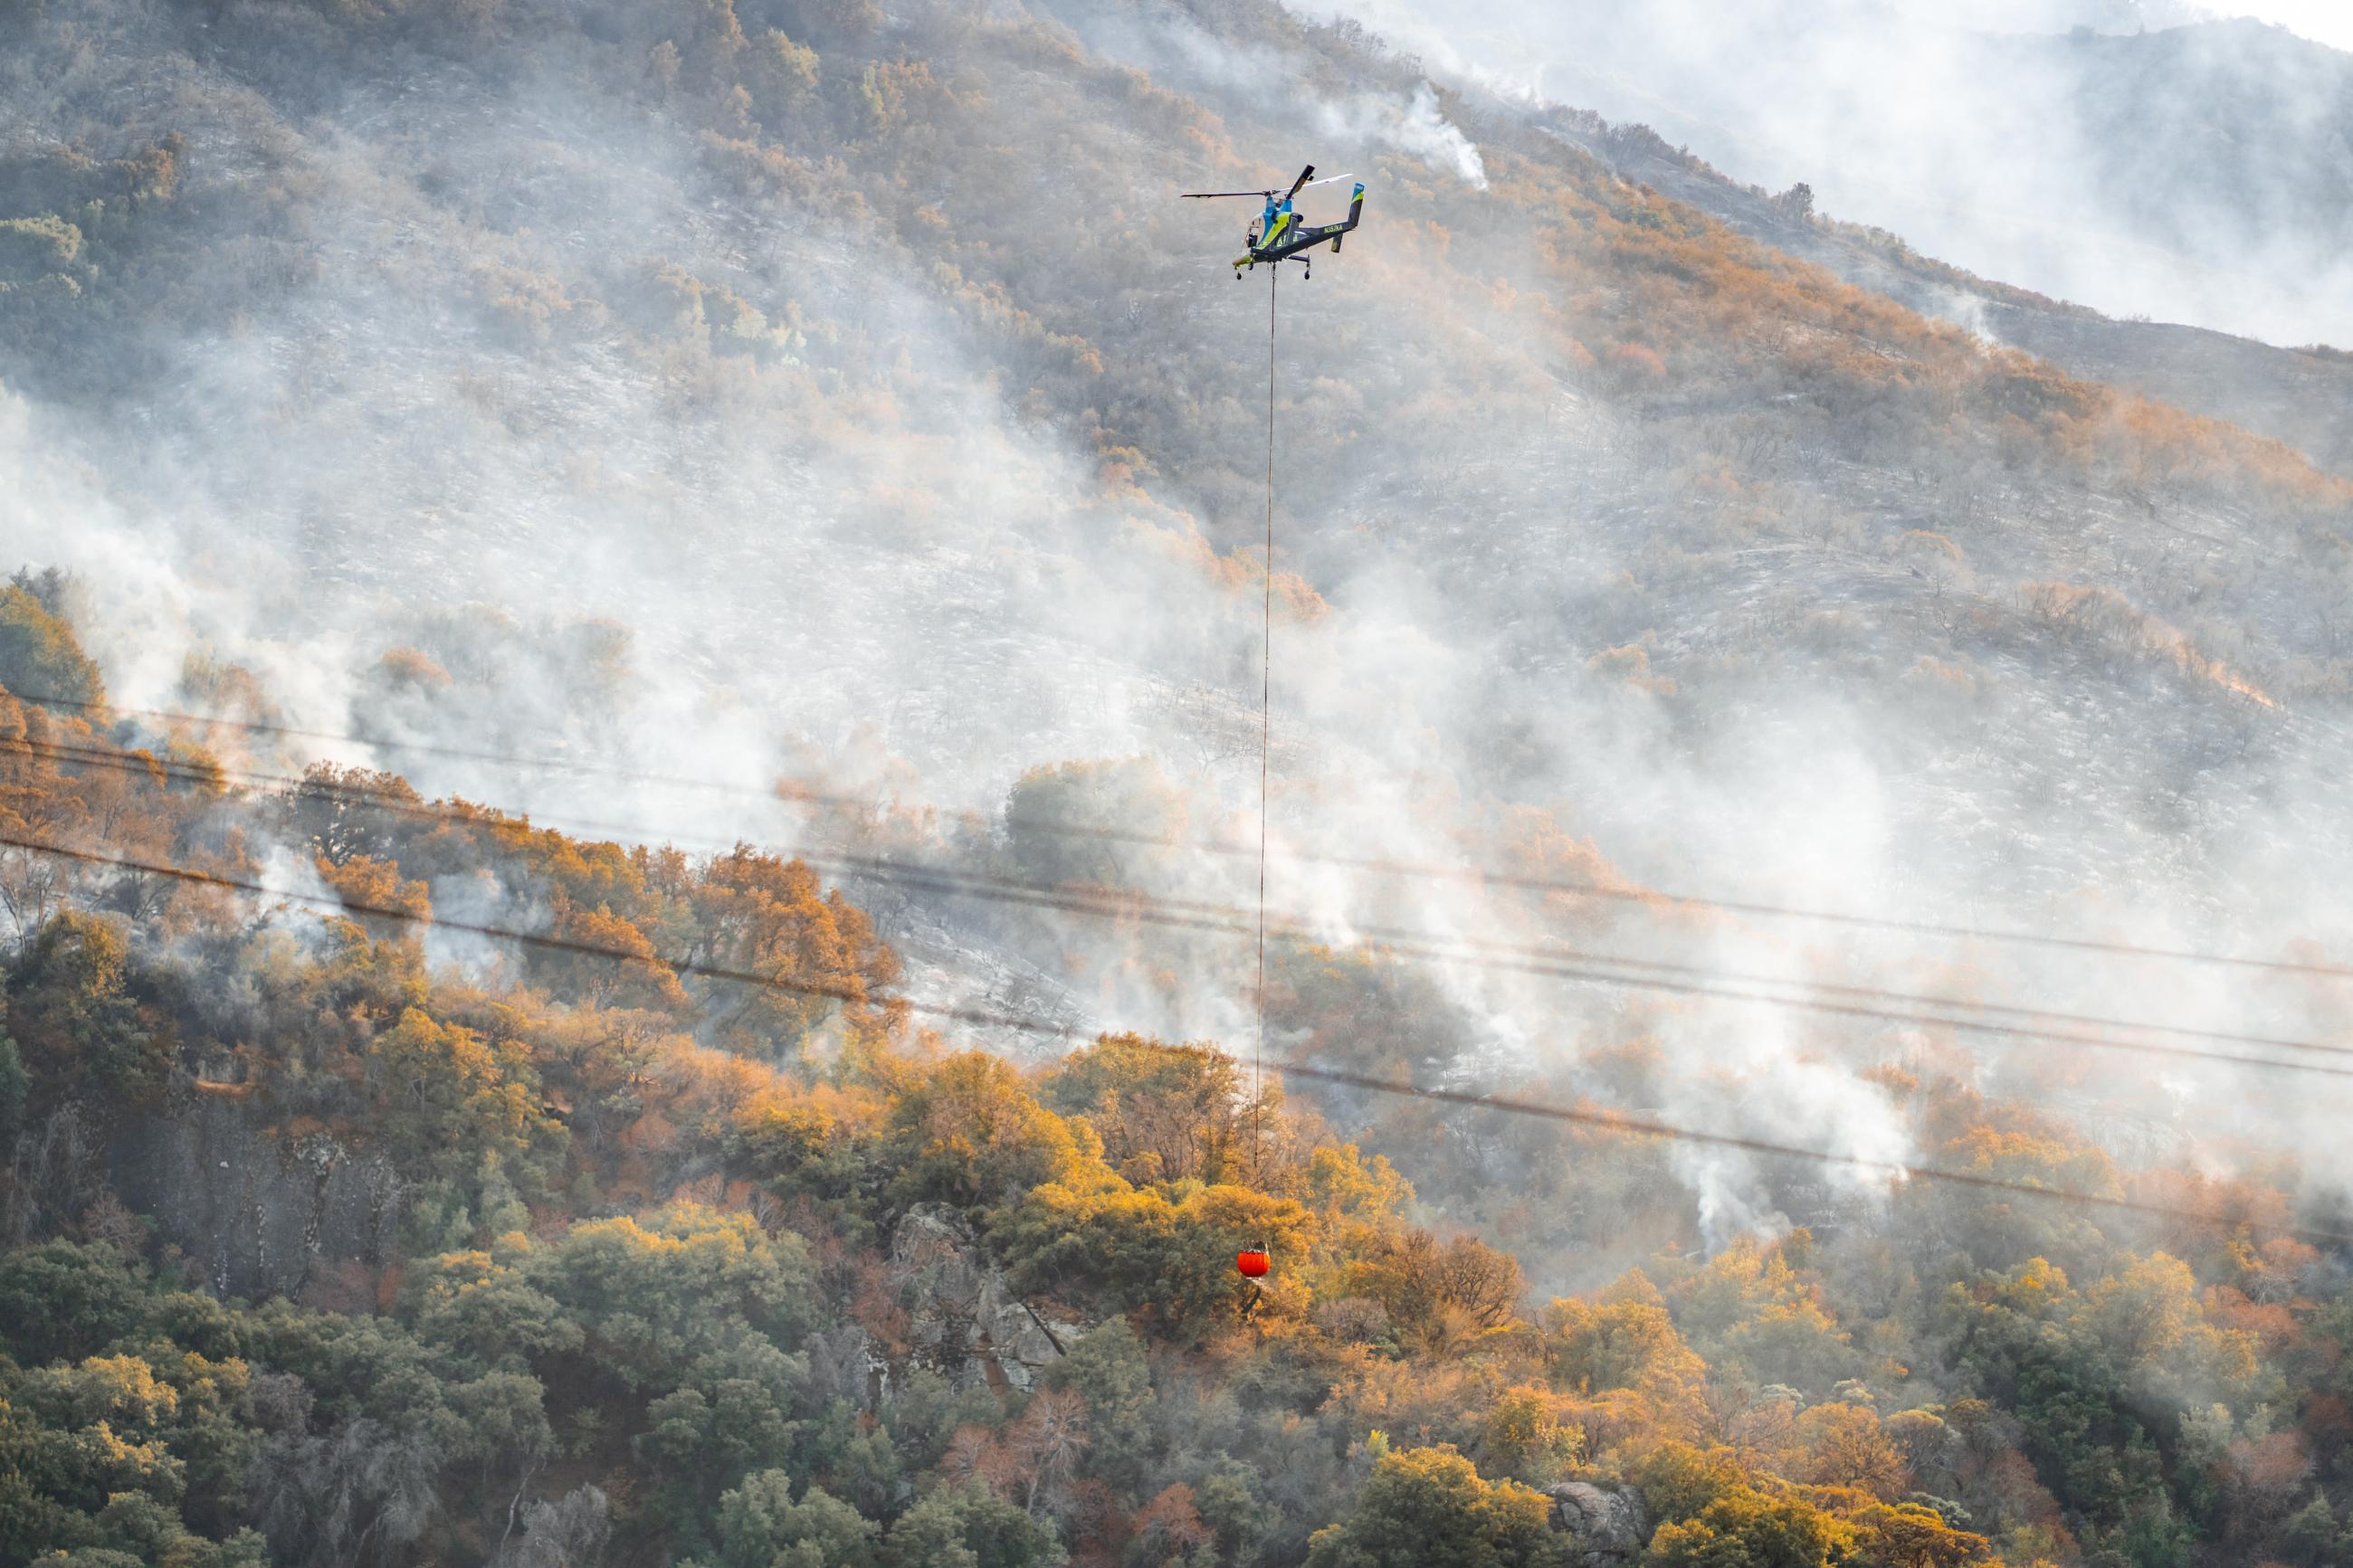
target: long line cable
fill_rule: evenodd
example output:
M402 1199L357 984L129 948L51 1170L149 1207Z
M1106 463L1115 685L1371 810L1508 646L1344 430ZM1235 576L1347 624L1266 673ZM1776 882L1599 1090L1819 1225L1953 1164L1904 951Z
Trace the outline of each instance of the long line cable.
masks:
M1279 261L1271 270L1268 355L1267 419L1268 423L1262 588L1261 777L1259 783L1257 967L1255 992L1256 1026L1252 1059L1253 1148L1252 1163L1254 1179L1264 1151L1261 1121L1261 1066L1266 1034L1266 965L1269 785L1271 739L1271 605L1274 574L1273 531L1276 391L1277 301L1281 267Z
M1623 902L1655 910L1679 908L1960 942L2022 945L2137 960L2198 964L2341 981L2353 979L2353 964L2201 951L2022 929L1949 923L1577 879L1525 876L1474 865L1448 865L1287 847L1279 850L1213 839L1178 839L1095 824L1041 821L1030 826L1052 834L1154 847L1185 847L1224 856L1249 856L1262 852L1302 862L1331 865L1386 877L1452 881L1482 887ZM874 799L828 792L806 780L782 779L776 787L759 788L709 778L624 768L565 757L530 756L383 735L317 730L261 721L153 709L118 708L62 698L14 693L24 700L63 710L235 731L533 770L599 777L767 801L864 811L873 809ZM940 807L934 814L987 829L997 826L986 813Z
M2271 1070L2353 1078L2353 1068L2106 1037L2049 1026L2060 1024L2343 1057L2353 1056L2353 1046L2126 1019L1583 951L1555 943L1507 943L1470 938L1435 939L1427 931L1360 924L1353 929L1366 949L1382 956L1515 972L1559 981L1797 1010L1875 1022ZM1031 883L855 854L828 854L802 847L797 858L837 877L867 879L929 893L1210 933L1250 934L1244 912L1227 906L1080 886ZM376 788L335 781L181 763L117 752L22 741L10 743L16 750L138 774L207 781L216 773L303 791L393 816L468 825L479 821L448 805L399 798ZM1257 914L1263 984L1263 941L1271 929L1297 941L1313 941L1315 929L1297 918L1272 919L1262 900ZM659 836L640 826L543 817L582 830L645 839ZM1811 995L1727 988L1737 985L1801 987ZM2006 1023L1949 1015L1957 1009L2023 1021Z
M1286 1060L1276 1067L1284 1075L1371 1092L1586 1126L1621 1135L1689 1142L1871 1173L1900 1180L1920 1180L2048 1202L2232 1229L2241 1226L2329 1246L2353 1247L2353 1234L1958 1171L1850 1154L1686 1127L1606 1110L1558 1105L1512 1096L1438 1088ZM885 1005L954 1021L1076 1040L1102 1038L1111 1031L1091 1031L1017 1015L902 998L873 998L860 988L792 980L692 960L664 960L591 942L475 922L455 921L343 897L295 892L227 875L0 834L0 847L303 905L331 919L356 917L421 925L630 966L665 965L675 972L862 1005Z

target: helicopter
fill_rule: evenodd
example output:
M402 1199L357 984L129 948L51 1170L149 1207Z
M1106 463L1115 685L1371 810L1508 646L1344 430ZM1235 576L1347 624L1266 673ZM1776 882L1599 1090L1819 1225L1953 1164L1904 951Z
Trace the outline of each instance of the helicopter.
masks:
M1301 225L1292 205L1302 190L1350 178L1346 175L1314 179L1314 164L1305 166L1288 192L1280 195L1273 190L1234 192L1181 193L1184 199L1259 198L1265 204L1260 217L1250 225L1245 235L1246 254L1232 262L1237 282L1244 271L1262 262L1272 264L1298 256L1312 279L1312 261L1300 254L1329 238L1334 253L1340 249L1342 236L1356 227L1361 220L1366 188L1361 182L1355 183L1347 216L1343 222L1316 226Z

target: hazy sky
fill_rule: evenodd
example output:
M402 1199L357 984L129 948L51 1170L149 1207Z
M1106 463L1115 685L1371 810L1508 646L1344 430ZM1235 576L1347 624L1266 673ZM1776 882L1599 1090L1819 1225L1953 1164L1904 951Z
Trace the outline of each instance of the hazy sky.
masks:
M2353 50L2353 6L2345 0L2270 0L2266 4L2225 9L2232 15L2242 15L2283 26L2303 37L2340 48Z

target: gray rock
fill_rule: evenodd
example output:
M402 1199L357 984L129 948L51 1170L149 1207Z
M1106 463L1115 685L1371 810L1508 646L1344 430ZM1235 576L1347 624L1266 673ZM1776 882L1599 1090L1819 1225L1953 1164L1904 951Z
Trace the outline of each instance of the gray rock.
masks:
M1608 1489L1583 1482L1567 1482L1546 1489L1553 1502L1553 1527L1574 1537L1574 1561L1583 1568L1612 1568L1633 1562L1645 1550L1651 1526L1639 1493L1630 1489Z
M110 1132L107 1163L113 1184L127 1206L153 1219L161 1236L184 1249L216 1293L252 1298L300 1294L319 1264L357 1260L375 1265L390 1256L402 1208L403 1184L381 1153L355 1152L322 1132L290 1141L267 1135L260 1118L237 1099L199 1096L166 1113L131 1119Z
M1012 1291L1001 1272L985 1262L976 1242L953 1212L938 1205L918 1205L902 1219L893 1235L888 1275L909 1309L913 1363L939 1372L959 1388L981 1384L999 1391L1030 1389L1039 1375L1085 1328L1084 1324L1050 1320L1034 1310Z

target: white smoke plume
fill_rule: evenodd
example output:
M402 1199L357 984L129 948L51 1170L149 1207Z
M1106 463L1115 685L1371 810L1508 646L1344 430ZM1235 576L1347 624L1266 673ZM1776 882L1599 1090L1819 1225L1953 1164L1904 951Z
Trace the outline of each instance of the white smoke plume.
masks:
M1444 116L1434 90L1427 83L1417 86L1410 99L1401 103L1389 99L1361 98L1322 107L1322 123L1326 135L1383 144L1420 159L1431 168L1451 174L1473 188L1485 190L1488 182L1477 146Z

